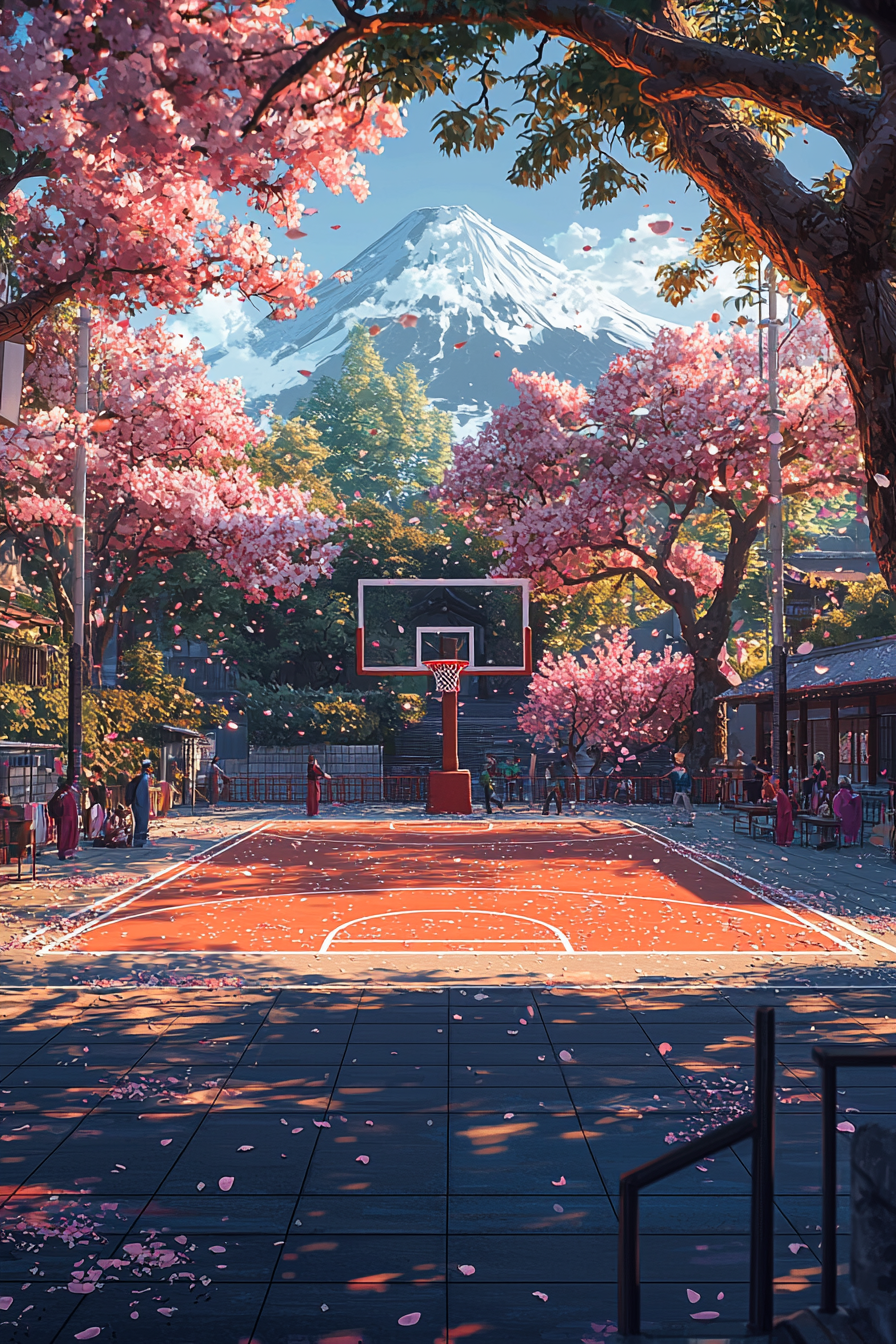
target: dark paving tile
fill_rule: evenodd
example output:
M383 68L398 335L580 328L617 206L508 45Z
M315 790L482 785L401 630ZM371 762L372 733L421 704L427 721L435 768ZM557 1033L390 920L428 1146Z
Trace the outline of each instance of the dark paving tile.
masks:
M601 1022L569 1022L545 1019L545 1026L550 1039L557 1048L563 1048L565 1043L570 1047L586 1044L643 1046L648 1037L643 1028L639 1024L613 1021Z
M317 1044L343 1044L348 1040L351 1029L351 1023L321 1020L310 1022L274 1023L260 1028L254 1038L254 1043L269 1045L277 1044L286 1045Z
M562 1071L567 1086L571 1088L596 1087L617 1089L634 1087L644 1090L658 1091L662 1088L679 1085L675 1075L665 1066L631 1067L626 1069L621 1066L587 1067L577 1064L565 1064Z
M683 1283L693 1277L708 1281L715 1275L730 1281L749 1282L750 1250L749 1235L682 1235L646 1235L641 1236L641 1282ZM817 1276L820 1259L808 1246L800 1247L792 1232L778 1234L775 1238L775 1278L786 1278L792 1274ZM789 1249L792 1244L798 1247L795 1253Z
M447 1021L424 1023L413 1021L391 1023L362 1021L355 1024L351 1032L350 1039L352 1046L356 1044L382 1044L388 1047L402 1044L435 1045L441 1043L447 1044L448 1034Z
M29 1285L5 1296L12 1296L11 1306L0 1312L0 1329L7 1344L40 1344L60 1338L64 1339L70 1333L59 1334L77 1308L78 1299L66 1290L65 1284L51 1285L45 1282Z
M347 1070L355 1066L364 1067L439 1065L448 1067L448 1049L447 1040L443 1043L377 1043L357 1042L353 1039L347 1044L343 1067Z
M122 1044L110 1044L94 1041L89 1045L78 1043L62 1044L54 1040L31 1054L28 1061L28 1068L108 1068L119 1071L135 1067L138 1061L142 1060L151 1046L150 1042L135 1041Z
M307 1233L343 1234L404 1233L410 1228L421 1234L444 1234L446 1202L444 1195L341 1195L306 1195L299 1200L291 1230L300 1227Z
M570 1094L579 1112L585 1114L604 1112L612 1113L633 1111L644 1114L661 1111L670 1115L685 1114L704 1108L689 1091L683 1088L638 1089L628 1088L591 1087L569 1087Z
M451 1116L451 1155L448 1190L453 1194L524 1194L549 1193L553 1190L581 1194L598 1194L604 1191L586 1141L576 1121L562 1117L527 1115L508 1120L489 1117Z
M304 1187L305 1194L433 1194L445 1191L447 1153L445 1120L440 1117L426 1118L414 1115L392 1115L378 1118L372 1127L358 1117L350 1117L349 1123L321 1131ZM358 1156L368 1156L367 1164L355 1162Z
M446 1275L445 1235L427 1235L416 1231L412 1234L378 1233L349 1233L323 1238L315 1234L293 1234L286 1239L274 1278L274 1283L294 1281L322 1285L335 1284L355 1292L379 1292L377 1285L408 1283L424 1285L444 1282Z
M201 1118L197 1113L181 1111L175 1113L146 1112L139 1116L111 1113L90 1116L61 1143L32 1173L25 1193L87 1193L112 1197L152 1192L188 1143Z
M274 1112L224 1112L207 1115L159 1187L161 1195L186 1195L195 1192L199 1183L204 1183L205 1189L216 1193L220 1179L232 1177L234 1191L247 1194L278 1195L298 1191L308 1166L319 1130L310 1121L296 1118L297 1124L285 1123Z
M450 1283L448 1287L449 1337L463 1339L477 1327L474 1337L478 1344L504 1344L511 1339L517 1344L541 1344L548 1339L553 1344L579 1344L583 1336L591 1334L592 1323L605 1324L616 1317L615 1283L555 1283L539 1277L528 1282L509 1285L476 1282L475 1276L461 1283ZM536 1291L547 1295L547 1302L533 1295Z
M474 1046L478 1044L501 1045L512 1043L525 1047L536 1046L540 1049L549 1045L549 1039L543 1027L537 1022L524 1023L517 1019L509 1024L503 1023L466 1021L450 1023L449 1034L452 1047L467 1046Z
M33 1067L29 1065L13 1068L3 1078L3 1087L9 1089L32 1088L44 1090L84 1088L84 1094L113 1082L128 1071L124 1069L78 1064L70 1065Z
M252 1042L240 1053L234 1066L234 1071L258 1067L270 1071L279 1071L285 1074L290 1070L304 1070L323 1067L338 1067L342 1061L346 1047L340 1042L333 1043L265 1044Z
M212 1280L216 1283L247 1283L268 1284L274 1273L286 1235L277 1238L269 1233L247 1233L236 1231L228 1221L207 1234L187 1234L173 1230L162 1232L152 1220L142 1217L107 1257L120 1261L113 1267L122 1281L131 1278L138 1287L145 1282L166 1285L174 1273L186 1273Z
M503 1234L499 1236L469 1232L448 1235L447 1261L449 1281L459 1282L468 1277L459 1270L459 1265L474 1266L477 1282L514 1283L536 1282L543 1277L557 1283L616 1283L618 1239L614 1233L597 1234L580 1231L574 1240L532 1230L524 1235Z
M308 1344L325 1339L342 1344L371 1344L401 1339L444 1339L446 1325L445 1284L421 1285L410 1283L377 1285L376 1290L352 1290L343 1285L316 1286L296 1282L272 1284L256 1327L254 1338L266 1344ZM420 1313L416 1333L398 1326L399 1319L413 1313Z
M346 1064L339 1072L339 1085L355 1087L424 1088L428 1089L446 1087L448 1080L448 1065L427 1065L399 1064L393 1061L392 1065L372 1066Z
M249 1084L271 1089L275 1091L287 1089L297 1092L311 1090L321 1090L336 1075L339 1065L338 1061L328 1066L298 1066L294 1068L240 1065L231 1072L227 1081L227 1087L236 1088Z
M583 1232L616 1236L617 1218L609 1198L605 1195L572 1195L561 1189L546 1195L450 1195L448 1202L448 1229L450 1233L502 1235L527 1234L578 1235Z
M452 1066L488 1067L493 1066L515 1067L526 1066L536 1067L540 1065L557 1066L552 1047L546 1042L539 1044L530 1039L522 1041L518 1038L508 1038L506 1044L485 1042L480 1045L451 1043L449 1058Z
M238 1194L235 1190L226 1195L214 1191L184 1195L159 1194L148 1202L141 1213L138 1226L153 1226L172 1233L206 1237L225 1229L236 1234L270 1234L275 1237L284 1237L290 1228L295 1202L294 1195L275 1196Z
M175 1042L164 1040L151 1046L140 1060L140 1069L144 1071L162 1069L168 1066L192 1065L207 1068L230 1067L239 1062L246 1047L241 1043L228 1046L220 1044L201 1044L187 1041Z
M452 1112L490 1112L501 1114L511 1111L518 1113L546 1111L550 1113L562 1112L573 1116L574 1110L566 1088L537 1087L489 1086L490 1078L480 1079L481 1085L449 1088L448 1107Z
M481 1085L499 1088L528 1088L541 1087L565 1090L564 1075L558 1066L548 1063L535 1065L464 1065L452 1064L448 1074L450 1085L466 1087L476 1085L477 1078L483 1080Z
M215 1282L192 1291L184 1282L152 1286L107 1282L100 1295L83 1297L66 1323L66 1339L89 1327L100 1326L104 1337L127 1340L129 1344L156 1344L162 1339L168 1344L196 1344L200 1341L215 1340L219 1344L239 1344L250 1337L264 1299L266 1285L256 1283L234 1284Z
M333 1091L330 1104L333 1109L352 1113L373 1115L394 1112L432 1114L448 1111L448 1094L446 1088L406 1087L357 1087L340 1083Z
M628 1044L566 1043L564 1038L557 1037L553 1049L558 1059L561 1050L565 1050L572 1055L572 1066L595 1066L599 1067L616 1066L635 1069L662 1065L663 1058L655 1047L643 1040L636 1044Z
M750 1235L750 1194L727 1194L721 1191L710 1194L704 1190L702 1199L696 1200L693 1195L661 1194L645 1191L640 1198L640 1227L642 1235L654 1234L677 1235L724 1233ZM775 1232L787 1233L791 1221L776 1204L775 1221ZM615 1190L611 1197L614 1209L618 1209L618 1198Z

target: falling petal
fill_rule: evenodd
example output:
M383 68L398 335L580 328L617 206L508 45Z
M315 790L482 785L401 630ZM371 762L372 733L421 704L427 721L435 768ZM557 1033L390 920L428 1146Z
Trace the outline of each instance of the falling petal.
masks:
M561 1176L559 1180L551 1182L553 1186L558 1187L565 1186L567 1182L565 1176Z
M286 230L286 237L292 240L296 240L307 236L308 234L297 228L291 228Z
M810 642L804 640L797 648L797 653L801 655L807 655L813 651L814 645Z
M880 488L888 488L891 483L890 479L885 475L881 473L874 473L873 479Z
M548 1300L548 1295L542 1292L536 1290L531 1294L536 1297L547 1303Z
M475 1267L471 1265L458 1265L458 1269L463 1275L468 1276L475 1274Z
M74 1338L78 1340L88 1340L96 1338L101 1332L101 1328L94 1326L75 1334Z
M697 1320L714 1320L719 1317L720 1313L716 1311L704 1311L696 1313L691 1313L691 1318Z
M7 1311L12 1306L13 1300L13 1296L4 1296L0 1298L0 1310Z
M659 220L650 222L648 226L653 233L657 235L663 235L669 232L674 227L674 221L670 220Z
M218 1188L225 1192L230 1191L234 1183L234 1177L230 1176L225 1176L218 1179Z
M573 1056L569 1051L565 1050L561 1050L559 1053L559 1058L565 1062L572 1062Z
M301 376L306 377L311 377L313 372L313 371L305 369L300 369L299 372Z
M788 1248L792 1254L796 1255L801 1248L809 1249L806 1243L790 1243Z
M370 1159L368 1155L358 1155L355 1159L355 1161L366 1165L368 1164Z
M236 1150L239 1152L246 1152L254 1150L254 1145L242 1145Z
M564 1213L564 1206L556 1203L553 1206L553 1210L558 1213Z
M396 320L403 328L412 328L416 326L418 321L418 316L408 313L403 313Z
M455 343L454 348L457 349L463 348L467 342L465 341L463 342Z
M701 1294L698 1292L689 1288L686 1290L688 1299L690 1303L695 1304L701 1300Z
M373 324L369 329L369 333L371 336L375 336L380 333L381 327L377 324Z
M664 1042L659 1045L658 1050L661 1056L665 1056L667 1054L671 1052L672 1048L671 1044L667 1042Z
M421 1312L412 1312L399 1318L397 1323L401 1326L411 1326L417 1324L421 1318Z
M855 1127L853 1123L848 1121L843 1121L837 1124L838 1131L850 1133L855 1133Z

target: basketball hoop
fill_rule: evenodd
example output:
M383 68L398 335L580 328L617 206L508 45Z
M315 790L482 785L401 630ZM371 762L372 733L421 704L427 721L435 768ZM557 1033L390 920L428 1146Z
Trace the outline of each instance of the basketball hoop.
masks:
M457 693L459 687L459 681L461 673L468 665L467 660L457 659L439 659L425 662L425 666L432 671L435 681L437 691L441 694Z

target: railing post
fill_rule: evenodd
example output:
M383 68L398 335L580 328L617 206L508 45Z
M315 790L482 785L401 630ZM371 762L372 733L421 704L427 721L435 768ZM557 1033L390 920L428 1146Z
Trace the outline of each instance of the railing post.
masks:
M754 1029L754 1111L755 1121L752 1158L750 1305L749 1328L756 1333L769 1334L773 1325L774 1292L774 1160L775 1102L775 1023L774 1008L761 1007L756 1010Z
M639 1251L639 1188L624 1178L620 1182L617 1305L619 1334L627 1336L640 1334L640 1274Z
M836 1064L825 1061L822 1065L822 1187L821 1296L820 1311L833 1314L837 1309L837 1187Z

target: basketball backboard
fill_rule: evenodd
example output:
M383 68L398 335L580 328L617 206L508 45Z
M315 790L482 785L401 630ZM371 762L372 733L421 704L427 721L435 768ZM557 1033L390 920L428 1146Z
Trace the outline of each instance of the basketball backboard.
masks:
M531 634L529 628L529 579L364 579L359 581L358 602L357 673L377 676L427 674L426 662L443 656L467 660L466 675L531 675Z

